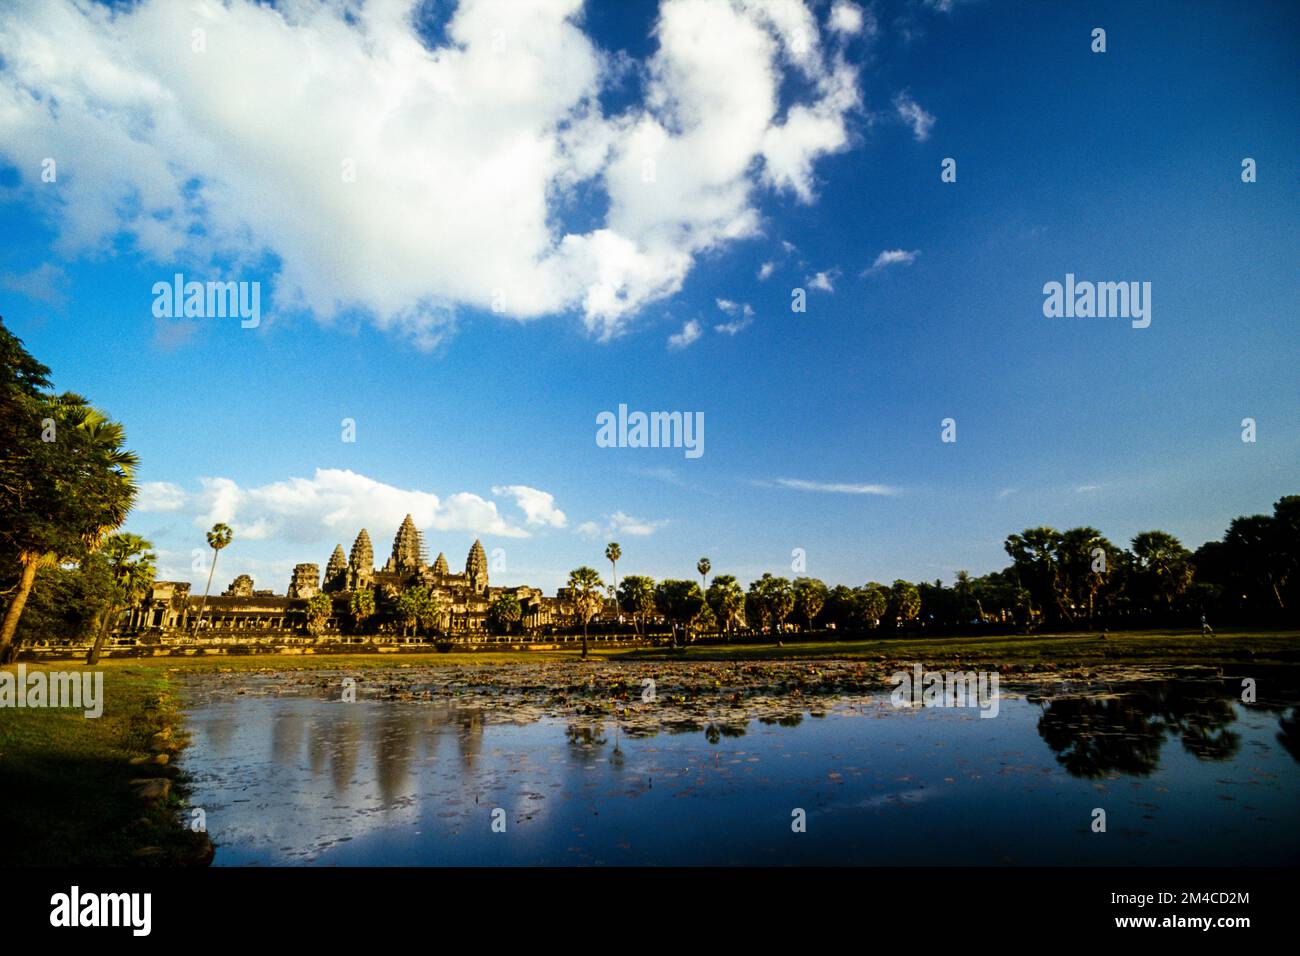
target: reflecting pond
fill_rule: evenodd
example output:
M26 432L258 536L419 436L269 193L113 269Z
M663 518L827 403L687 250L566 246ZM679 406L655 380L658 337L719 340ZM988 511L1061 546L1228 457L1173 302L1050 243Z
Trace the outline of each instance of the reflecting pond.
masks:
M219 865L803 864L808 865L1246 865L1300 863L1300 723L1294 696L1245 705L1222 680L1185 680L1003 689L996 719L981 719L977 709L892 707L888 692L790 701L784 714L675 721L656 733L629 733L614 715L556 717L514 702L373 700L345 703L323 685L284 691L273 676L230 683L193 675L185 688L192 741L180 763L193 777L192 806L203 808ZM1105 811L1105 832L1094 832L1097 808Z

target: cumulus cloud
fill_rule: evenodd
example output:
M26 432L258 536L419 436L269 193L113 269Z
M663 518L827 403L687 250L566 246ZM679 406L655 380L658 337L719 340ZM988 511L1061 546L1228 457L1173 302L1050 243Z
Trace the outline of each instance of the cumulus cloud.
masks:
M667 519L657 520L644 520L633 517L620 510L605 516L604 522L588 521L577 526L576 531L581 535L592 538L624 536L642 537L650 535L668 523Z
M715 324L714 328L716 332L734 336L751 324L755 313L751 306L746 303L740 303L720 298L715 301L718 308L733 319L730 322Z
M526 523L531 526L546 526L562 528L568 523L564 512L555 507L553 494L523 485L511 485L509 486L493 486L493 495L513 497L517 506L525 513Z
M861 32L864 27L864 12L858 5L846 0L838 0L832 6L828 24L829 28L835 32L852 35ZM869 32L874 32L875 27L873 18Z
M895 95L893 102L898 115L905 123L911 127L915 139L919 142L929 139L930 131L936 121L936 117L926 112L907 92L901 92Z
M888 486L876 484L854 483L839 483L821 482L798 479L781 478L775 482L780 486L796 490L815 492L844 494L889 496L897 494L897 490Z
M699 339L702 333L702 329L699 322L695 320L688 320L683 326L680 332L670 335L668 339L668 347L674 349L684 349Z
M762 263L759 269L757 275L758 280L761 281L765 280L771 276L776 265L770 261Z
M268 4L247 0L182 4L160 0L113 6L69 0L13 0L0 21L0 153L22 172L26 197L40 205L57 230L56 252L67 257L101 254L125 240L166 275L179 265L253 277L271 268L275 309L304 309L324 321L355 311L430 348L446 336L463 308L489 309L517 320L575 311L596 338L613 337L644 305L678 292L698 256L759 233L758 193L764 189L815 200L814 162L850 145L849 116L859 107L858 68L824 43L815 18L802 2L663 0L654 29L655 51L636 67L645 78L642 98L607 116L600 97L627 72L627 64L597 47L583 29L581 0L461 0L434 45L413 23L414 0ZM38 180L46 156L60 162L57 189ZM602 211L593 224L584 196Z
M829 270L816 273L805 280L805 284L812 289L832 293L834 292L834 280L837 274L837 270Z
M135 502L135 509L144 512L173 512L182 510L188 500L188 495L182 487L173 483L163 482L142 482L139 487Z
M217 522L228 523L240 539L255 540L281 539L302 543L349 539L365 527L377 543L394 531L409 512L421 530L458 531L506 537L529 537L529 532L502 518L495 503L467 491L441 497L430 492L402 489L344 469L317 469L311 478L297 477L246 488L226 477L202 477L199 490L188 492L176 484L150 482L142 487L137 511L193 511L193 526L204 529ZM530 524L554 524L564 516L554 508L550 494L522 486L508 486Z
M867 272L874 272L882 270L894 265L911 265L919 256L919 250L910 251L899 249L881 251Z

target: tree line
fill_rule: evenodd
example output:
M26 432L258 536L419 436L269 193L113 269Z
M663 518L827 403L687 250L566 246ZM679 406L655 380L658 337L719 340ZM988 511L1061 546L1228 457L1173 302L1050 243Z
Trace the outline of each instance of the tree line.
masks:
M1227 624L1285 625L1300 619L1300 495L1279 498L1270 514L1235 517L1220 540L1208 542L1192 553L1173 535L1156 529L1135 534L1127 548L1118 547L1093 527L1078 527L1060 531L1044 525L1007 536L1003 547L1012 562L1004 569L976 577L958 570L951 585L896 579L890 584L872 581L857 587L828 584L814 577L785 578L767 572L744 588L734 575L720 574L707 581L712 562L703 557L696 566L702 582L628 575L617 581L618 543L610 543L606 553L615 574L608 596L640 633L652 617L672 625L674 638L702 633L729 635L742 630L779 633L788 629L858 631L903 627L932 629L1131 628L1197 624L1201 618ZM570 573L569 589L585 625L605 608L604 584L596 570L584 566Z

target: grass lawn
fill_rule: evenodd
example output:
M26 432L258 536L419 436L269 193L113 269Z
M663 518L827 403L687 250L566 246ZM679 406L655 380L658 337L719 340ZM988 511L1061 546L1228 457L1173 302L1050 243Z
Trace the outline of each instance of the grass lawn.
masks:
M0 825L9 837L0 844L0 865L107 865L176 864L202 854L206 838L177 825L179 798L173 782L172 795L164 802L145 802L138 798L130 781L158 776L175 781L175 770L168 765L130 765L131 758L150 757L162 747L154 746L154 733L176 724L177 717L164 668L119 661L104 669L104 708L101 717L89 719L79 709L0 709ZM87 667L60 662L49 666L27 663L28 674L40 669L82 672Z
M854 641L800 640L797 634L785 636L784 646L768 643L693 645L684 652L667 648L604 648L592 642L591 657L606 662L626 660L770 661L808 659L889 659L939 663L949 660L996 665L1056 664L1087 665L1139 663L1202 664L1211 665L1243 661L1300 665L1300 631L1231 631L1204 638L1199 631L1113 632L1103 639L1095 633L1047 634L1011 636L888 638ZM564 649L529 651L213 655L133 660L135 666L160 669L175 668L197 672L208 670L382 669L405 665L523 664L547 660L579 660L579 645L566 645Z

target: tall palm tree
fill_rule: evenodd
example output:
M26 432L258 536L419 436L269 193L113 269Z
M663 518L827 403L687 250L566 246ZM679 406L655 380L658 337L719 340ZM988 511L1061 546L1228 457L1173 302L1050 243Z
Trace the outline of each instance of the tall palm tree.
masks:
M697 563L697 572L701 574L702 580L702 590L707 591L707 576L711 569L711 561L706 557L701 557Z
M573 592L575 604L583 623L582 658L588 657L588 622L599 610L603 601L602 592L604 585L598 573L590 567L583 566L571 571L568 580L568 587Z
M605 558L611 562L613 573L613 583L611 587L611 595L617 595L618 584L616 564L621 557L621 550L620 545L616 542L611 542L607 547L605 551Z
M197 636L202 620L219 551L229 545L233 536L233 530L227 525L218 521L206 535L209 546L213 548L214 554L208 577L203 600L194 626L194 631Z

